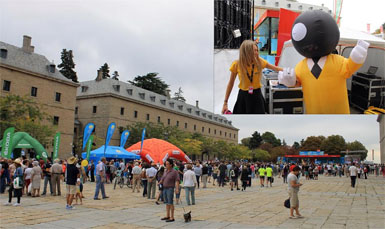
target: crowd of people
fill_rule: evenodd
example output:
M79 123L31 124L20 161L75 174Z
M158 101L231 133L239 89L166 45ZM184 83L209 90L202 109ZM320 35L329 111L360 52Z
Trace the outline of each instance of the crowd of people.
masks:
M61 196L61 183L66 182L66 210L74 209L73 200L82 204L83 192L83 183L88 182L95 182L95 189L94 200L100 200L99 192L103 200L110 197L106 195L105 184L113 183L115 178L124 177L124 181L130 184L133 192L141 192L143 197L154 201L158 205L163 202L166 206L166 216L161 219L167 222L174 222L174 196L176 204L182 204L181 195L182 188L184 188L186 205L196 205L195 189L205 189L209 185L222 187L227 186L232 191L246 191L247 187L251 187L253 182L262 188L272 187L276 178L282 178L282 182L287 184L291 207L290 217L294 217L293 212L297 213L297 217L301 217L298 210L298 191L300 186L299 179L302 175L307 181L311 179L318 180L319 175L329 176L350 177L352 188L356 183L356 178L365 179L370 175L385 176L385 165L367 165L355 163L350 165L335 163L316 164L312 163L270 163L239 161L196 161L192 163L185 163L168 159L163 165L138 161L129 161L125 164L123 160L107 160L103 158L96 164L91 160L87 166L81 166L81 160L71 157L66 160L55 159L52 164L50 158L46 161L33 159L29 160L20 158L13 160L0 158L1 175L0 180L0 193L3 194L8 186L9 200L4 205L11 205L13 197L18 199L14 206L20 206L21 197L25 195L33 197L47 196L47 188L52 196Z

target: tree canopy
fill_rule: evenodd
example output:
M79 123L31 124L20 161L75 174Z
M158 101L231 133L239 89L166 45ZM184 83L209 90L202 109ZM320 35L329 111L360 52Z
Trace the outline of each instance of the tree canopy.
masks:
M72 50L69 50L63 49L61 55L61 59L62 63L58 65L58 69L59 67L60 69L61 74L74 82L78 83L78 80L76 72L74 71L75 65L75 64L73 60L73 55Z
M186 102L186 100L183 96L183 92L180 86L178 90L178 91L174 93L174 95L173 99L178 100L176 101Z
M146 75L134 77L133 81L127 81L131 84L138 87L157 93L162 95L167 96L167 91L169 87L161 78L157 76L159 74L155 72L151 73L149 73Z

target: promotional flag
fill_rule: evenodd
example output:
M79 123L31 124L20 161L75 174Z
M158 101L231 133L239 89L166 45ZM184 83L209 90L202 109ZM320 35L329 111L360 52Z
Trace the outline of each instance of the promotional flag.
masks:
M131 133L127 130L126 130L122 132L121 136L120 147L124 147L125 144L130 134Z
M58 154L60 145L60 132L56 133L54 140L53 155L53 160L57 159L58 158Z
M14 133L15 128L13 127L11 127L6 129L3 135L2 150L1 155L3 156L1 157L8 158L8 160L11 156L12 148L11 149L13 135Z
M87 143L87 152L86 157L87 161L89 161L90 153L92 146L94 136L92 134Z
M116 129L116 125L113 121L108 127L106 135L105 143L104 154L105 154L107 147L111 139L115 129Z
M93 123L87 123L84 129L83 138L83 142L82 149L83 151L85 147L87 142L93 131L95 126Z
M142 134L141 147L140 152L142 152L143 144L145 136L146 131L145 127L142 132Z

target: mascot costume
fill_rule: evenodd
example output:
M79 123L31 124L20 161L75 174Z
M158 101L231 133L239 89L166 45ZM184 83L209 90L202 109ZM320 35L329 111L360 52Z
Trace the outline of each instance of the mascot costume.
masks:
M298 16L294 23L291 36L293 45L298 52L306 58L299 62L294 69L286 68L280 72L278 77L279 83L289 87L302 86L305 108L307 114L350 114L346 83L346 79L359 69L366 60L369 43L360 40L353 49L349 59L342 56L331 53L335 50L340 38L340 34L338 26L332 16L320 10L316 11L307 11Z

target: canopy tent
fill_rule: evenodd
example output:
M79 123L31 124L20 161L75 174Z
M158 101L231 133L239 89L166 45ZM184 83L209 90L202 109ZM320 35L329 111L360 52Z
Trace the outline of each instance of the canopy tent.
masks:
M90 160L94 160L95 162L99 161L104 156L107 160L112 159L119 159L136 160L140 159L140 156L128 151L121 147L117 146L108 146L105 155L104 152L104 144L103 146L90 152ZM82 158L86 158L86 152L82 152Z
M174 158L181 161L188 162L192 162L190 158L180 149L174 145L166 141L158 139L152 138L154 139L148 139L144 140L142 152L140 152L141 146L141 142L139 142L126 149L141 156L142 160L150 163L153 162L157 163L162 164L169 158Z
M48 156L46 151L45 148L41 145L39 141L38 141L27 133L23 132L18 132L14 133L12 141L11 149L20 148L32 148L35 150L39 157L45 161L47 160ZM1 148L1 143L0 146Z

